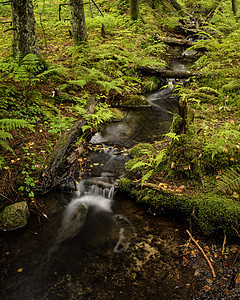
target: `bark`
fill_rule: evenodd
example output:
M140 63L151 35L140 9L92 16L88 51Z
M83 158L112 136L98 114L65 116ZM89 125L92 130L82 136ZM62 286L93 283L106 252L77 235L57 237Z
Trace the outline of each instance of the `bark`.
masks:
M135 20L139 19L140 15L139 12L139 0L131 0L130 3L130 16L131 20L135 21Z
M13 35L13 56L15 57L20 52L23 57L28 54L32 53L40 56L36 34L35 21L32 0L13 0L11 4L12 8Z
M84 8L83 0L70 0L69 4L70 10L70 18L72 29L72 33L75 47L80 45L87 40L87 35L85 19Z
M42 175L44 182L45 189L48 190L50 186L51 188L55 187L58 183L61 176L60 171L66 153L69 147L82 133L82 126L86 125L86 120L82 118L75 122L75 123L72 127L66 130L59 138L43 167L43 173ZM95 109L95 97L92 97L89 102L86 111L87 115L93 113Z
M237 7L237 0L232 0L232 6L233 14L236 16L238 10Z
M140 66L138 69L142 74L159 77L164 78L177 78L181 79L188 78L194 76L200 77L205 75L204 73L188 71L175 71L163 69L156 69L148 67Z

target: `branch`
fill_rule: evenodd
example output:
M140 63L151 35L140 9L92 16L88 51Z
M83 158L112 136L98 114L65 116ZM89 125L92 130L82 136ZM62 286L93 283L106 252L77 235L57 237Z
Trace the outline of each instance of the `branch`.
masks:
M96 4L94 0L92 0L93 3L96 7L100 13L103 18L104 16L97 4Z
M147 67L141 66L137 69L143 74L160 77L163 78L188 78L194 76L200 77L206 75L206 74L198 72L188 71L175 71L163 69L156 69L149 67Z
M208 263L212 272L213 277L214 281L216 279L216 275L213 267L210 261L203 250L197 242L193 237L189 231L187 229L186 231L190 237L193 242L195 243L198 248L202 253L204 257Z

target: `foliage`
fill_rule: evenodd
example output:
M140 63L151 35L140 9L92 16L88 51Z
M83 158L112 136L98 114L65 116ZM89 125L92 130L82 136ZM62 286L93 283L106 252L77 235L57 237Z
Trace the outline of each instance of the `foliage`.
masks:
M37 55L30 53L23 57L21 53L17 53L17 54L15 59L11 58L6 59L1 62L0 65L0 71L6 73L8 73L9 78L12 78L15 82L21 81L29 84L31 79L32 83L37 80L35 76L45 70L45 65L42 60Z
M130 172L136 172L141 174L142 176L141 180L142 184L148 180L153 174L157 169L160 164L161 164L166 153L165 149L162 150L157 153L152 145L143 143L145 144L140 144L135 146L131 149L129 153L133 158L133 159L127 162L126 165L126 170Z
M230 168L224 172L217 183L217 186L216 191L218 191L222 193L229 193L227 194L238 193L240 190L240 170L237 171L232 168Z
M168 192L162 191L163 192L143 187L140 188L131 188L127 190L137 201L149 205L154 212L158 213L169 212L174 212L186 219L191 220L194 224L195 228L199 230L202 234L209 236L216 235L222 235L224 232L232 236L237 236L240 224L240 207L239 203L225 196L221 196L209 193L186 196L175 195Z
M12 129L27 128L33 130L33 128L29 123L24 120L20 119L0 119L0 147L9 151L13 151L11 147L8 142L8 140L12 138L12 134L8 131L14 130ZM4 161L4 159L1 155L0 157L0 169L2 168Z

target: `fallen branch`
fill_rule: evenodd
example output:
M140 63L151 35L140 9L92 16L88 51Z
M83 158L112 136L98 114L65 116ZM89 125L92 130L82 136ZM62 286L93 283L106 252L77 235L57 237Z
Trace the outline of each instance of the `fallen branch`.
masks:
M64 131L64 132L59 138L52 151L44 164L43 169L43 173L42 175L44 183L45 189L47 191L52 188L56 186L59 181L59 177L61 177L61 174L59 174L59 170L60 170L66 153L69 147L82 133L82 126L86 125L86 119L82 118L76 121L72 127ZM86 114L91 114L94 112L96 103L95 102L95 97L92 97L89 101L88 105L86 109Z
M190 237L193 242L195 243L198 248L202 253L204 257L209 265L212 272L213 277L214 281L216 279L216 275L213 267L210 261L206 255L204 251L201 247L193 237L189 231L187 229L186 231Z
M137 69L143 74L164 78L177 78L184 79L195 76L198 77L202 77L206 75L205 73L196 72L190 71L177 71L162 69L156 69L149 67L141 66Z

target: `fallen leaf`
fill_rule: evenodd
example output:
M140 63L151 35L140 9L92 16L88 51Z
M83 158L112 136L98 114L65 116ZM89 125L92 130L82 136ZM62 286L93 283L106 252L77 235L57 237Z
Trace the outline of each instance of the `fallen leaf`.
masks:
M206 285L202 288L206 291L212 290L211 289L211 287L207 285Z

